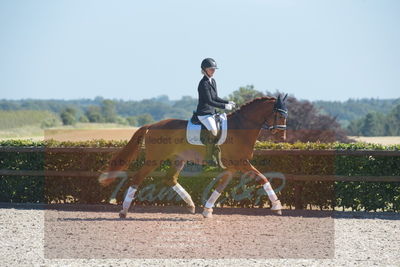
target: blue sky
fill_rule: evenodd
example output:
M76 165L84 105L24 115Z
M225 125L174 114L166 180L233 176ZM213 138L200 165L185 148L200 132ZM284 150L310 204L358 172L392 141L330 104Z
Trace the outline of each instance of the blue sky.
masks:
M102 97L116 99L137 100L165 95L177 100L186 94L197 98L197 85L201 77L199 64L204 57L214 57L220 68L215 75L220 96L224 97L241 86L250 85L261 91L278 89L292 94L301 99L316 100L346 100L350 98L400 98L400 0L378 0L240 0L197 1L177 0L117 1L91 0L0 0L0 99L34 98L39 99L69 99Z

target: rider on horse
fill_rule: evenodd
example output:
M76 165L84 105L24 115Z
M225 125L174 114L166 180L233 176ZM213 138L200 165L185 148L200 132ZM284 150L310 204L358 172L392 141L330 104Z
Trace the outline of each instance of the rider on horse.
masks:
M200 81L198 87L199 102L197 106L196 114L200 122L206 127L208 131L202 131L202 141L206 147L206 162L213 164L218 164L220 161L220 149L217 144L217 136L218 132L217 125L215 120L216 108L231 110L237 105L232 101L228 101L218 97L217 88L215 80L212 78L217 67L215 60L211 58L205 58L201 64L201 71L204 76Z

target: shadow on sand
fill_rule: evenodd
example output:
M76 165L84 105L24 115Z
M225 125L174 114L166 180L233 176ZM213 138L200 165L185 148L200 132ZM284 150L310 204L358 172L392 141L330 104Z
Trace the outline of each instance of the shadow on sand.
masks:
M396 220L400 220L400 213L388 212L361 212L339 211L326 210L322 211L318 210L283 210L282 217L303 217L318 218L331 217L337 219L373 219ZM101 204L42 204L20 203L0 203L0 209L39 210L71 211L76 212L80 211L85 212L113 212L117 213L121 210L121 205ZM214 208L213 214L218 215L235 215L258 216L276 216L269 208L231 208L227 207L225 208ZM182 206L133 206L130 210L130 214L151 213L176 214L188 214L187 209ZM196 214L200 215L202 211L202 207L196 207ZM92 218L92 220L114 220L109 218ZM125 220L140 220L140 218L131 217ZM170 220L175 221L180 219L167 217L165 220ZM179 220L190 220L192 219L182 218ZM142 218L142 220L153 220L146 218ZM120 220L122 219L116 218L115 220Z

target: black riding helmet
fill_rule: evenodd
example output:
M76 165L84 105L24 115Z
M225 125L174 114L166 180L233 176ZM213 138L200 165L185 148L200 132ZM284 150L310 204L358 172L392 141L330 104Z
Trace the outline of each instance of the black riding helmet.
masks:
M217 66L216 61L213 59L211 58L207 58L203 60L201 64L201 68L204 70L208 68L213 68L218 69Z

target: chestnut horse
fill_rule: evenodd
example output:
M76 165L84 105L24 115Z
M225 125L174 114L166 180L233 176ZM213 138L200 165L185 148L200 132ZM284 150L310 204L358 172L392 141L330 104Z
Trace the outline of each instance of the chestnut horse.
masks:
M144 139L145 144L145 163L135 174L124 200L122 209L119 214L121 218L125 218L137 189L146 177L164 161L169 159L172 163L164 178L164 182L173 188L187 204L188 209L194 214L195 206L189 194L178 182L178 177L186 162L190 161L200 164L204 164L205 146L188 144L186 137L186 129L188 121L176 119L167 119L155 123L142 126L136 131L130 141L113 158L107 172L102 174L99 178L99 182L104 186L108 185L116 178L118 174L125 170L133 160L137 158ZM206 218L212 217L212 208L215 202L230 180L235 172L251 173L264 188L272 204L271 210L281 215L282 206L270 184L267 178L250 163L253 156L253 151L256 140L262 128L270 130L276 140L284 141L286 137L286 124L287 110L285 105L286 95L283 99L270 97L257 98L243 105L237 110L228 115L228 130L226 142L220 146L221 150L221 160L225 169L215 189L206 203L202 214Z

